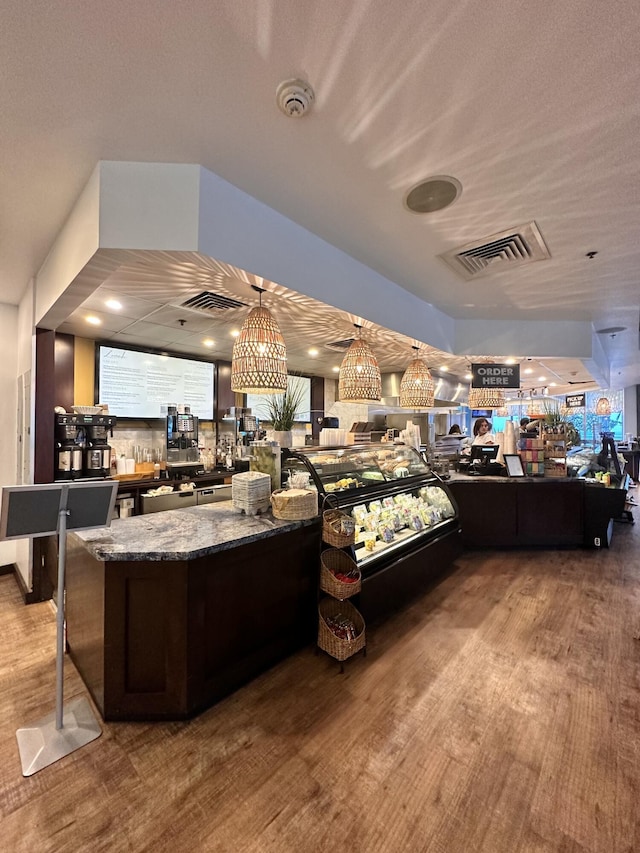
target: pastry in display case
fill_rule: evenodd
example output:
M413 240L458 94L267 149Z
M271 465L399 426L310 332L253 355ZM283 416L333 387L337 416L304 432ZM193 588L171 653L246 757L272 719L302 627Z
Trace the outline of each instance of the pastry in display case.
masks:
M342 447L314 447L283 450L282 471L285 479L305 470L310 476L310 485L318 490L320 509L336 508L352 518L355 525L355 543L352 547L352 554L362 574L364 597L368 580L373 582L374 576L384 574L392 579L394 564L422 575L436 573L437 566L432 559L437 551L446 552L445 562L459 554L459 523L456 503L447 485L429 468L419 452L408 445L382 444L365 444ZM456 540L456 546L441 547L445 539ZM426 549L436 542L441 544L427 556Z

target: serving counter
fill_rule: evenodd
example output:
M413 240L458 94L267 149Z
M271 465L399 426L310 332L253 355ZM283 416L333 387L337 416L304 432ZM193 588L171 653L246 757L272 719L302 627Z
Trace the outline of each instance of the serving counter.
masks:
M292 522L275 519L272 515L248 516L239 514L228 501L113 521L112 526L68 535L66 599L67 645L71 656L105 720L182 719L212 704L289 654L313 640L316 627L316 594L320 528L319 519Z
M464 545L469 548L506 548L540 546L547 547L610 547L613 529L613 520L623 515L629 481L626 475L618 488L606 488L600 483L578 478L511 478L491 476L473 477L462 474L453 474L448 485L457 502Z

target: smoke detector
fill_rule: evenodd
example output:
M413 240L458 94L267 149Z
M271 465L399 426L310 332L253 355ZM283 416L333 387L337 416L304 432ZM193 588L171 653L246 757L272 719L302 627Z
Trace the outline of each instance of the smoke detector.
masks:
M310 109L315 97L314 93L310 85L304 81L299 79L293 79L282 82L278 87L276 93L277 104L283 113L290 117L300 117L307 113Z

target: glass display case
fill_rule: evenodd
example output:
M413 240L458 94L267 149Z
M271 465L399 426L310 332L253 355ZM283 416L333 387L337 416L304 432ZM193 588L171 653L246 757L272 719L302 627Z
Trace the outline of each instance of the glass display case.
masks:
M303 448L283 451L282 469L284 482L306 472L310 485L318 490L320 509L338 508L353 518L356 526L356 541L352 552L364 579L386 569L396 560L418 551L436 539L459 531L457 507L449 489L436 474L432 473L418 451L408 445L370 444L334 448L324 447Z

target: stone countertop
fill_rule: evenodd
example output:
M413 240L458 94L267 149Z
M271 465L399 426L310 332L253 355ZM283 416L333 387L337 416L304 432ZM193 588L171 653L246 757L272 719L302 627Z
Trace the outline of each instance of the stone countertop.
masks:
M566 477L552 477L534 476L516 477L485 475L469 475L456 472L452 472L449 479L444 481L445 484L460 483L485 483L489 482L504 483L549 484L557 484L582 482L587 487L607 488L602 483L590 478Z
M275 518L270 511L260 515L250 516L234 509L231 500L205 505L135 516L125 519L115 519L109 527L74 532L69 534L71 540L79 541L94 558L103 561L164 561L194 559L317 523L318 518L299 521L286 521Z

